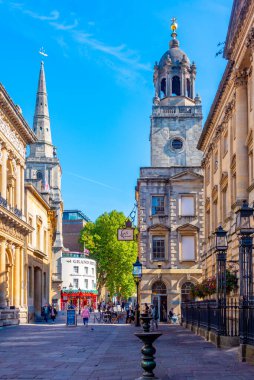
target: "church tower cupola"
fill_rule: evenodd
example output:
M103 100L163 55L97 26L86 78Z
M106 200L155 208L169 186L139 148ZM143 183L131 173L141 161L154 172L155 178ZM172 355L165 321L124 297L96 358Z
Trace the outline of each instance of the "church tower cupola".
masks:
M180 44L177 38L177 30L178 26L174 17L171 21L172 38L169 43L169 49L163 55L158 63L155 63L153 80L155 91L155 95L153 99L153 109L151 117L151 131L150 135L151 145L151 163L152 167L190 166L191 167L200 166L202 157L202 153L195 147L201 133L202 125L202 111L201 98L195 92L196 67L195 63L190 61L186 53L179 48Z
M154 68L154 78L155 96L154 100L155 104L163 98L172 97L186 97L191 99L195 99L195 88L196 68L195 63L191 64L189 59L185 52L179 48L180 44L177 38L177 33L176 33L178 26L174 17L171 24L172 35L171 33L172 38L169 43L169 49L163 55L158 64L156 61Z

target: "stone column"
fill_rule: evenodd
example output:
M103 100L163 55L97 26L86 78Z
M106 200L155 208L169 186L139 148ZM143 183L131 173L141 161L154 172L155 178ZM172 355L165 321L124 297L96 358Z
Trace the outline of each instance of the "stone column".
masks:
M23 306L26 304L25 289L26 289L25 285L24 274L24 251L23 247L20 247L20 290L21 292L20 305Z
M18 209L21 209L21 189L20 174L20 170L21 168L19 164L17 166L16 183L16 205Z
M25 210L24 207L24 168L21 164L20 169L20 180L21 196L21 207L22 213L23 215Z
M248 199L248 194L247 189L249 185L248 178L248 150L245 144L248 132L248 110L247 87L247 75L245 71L240 71L242 72L238 72L235 80L236 92L235 108L236 118L236 175L237 179L236 194L236 199L241 200Z
M2 239L0 242L0 307L5 307L6 305L6 243L5 239Z
M2 183L1 194L4 199L6 199L7 195L7 165L8 153L6 149L3 150L2 165Z
M14 271L15 275L14 284L14 304L16 308L19 308L20 304L20 290L21 285L20 280L20 248L21 247L17 246L15 248L15 267Z

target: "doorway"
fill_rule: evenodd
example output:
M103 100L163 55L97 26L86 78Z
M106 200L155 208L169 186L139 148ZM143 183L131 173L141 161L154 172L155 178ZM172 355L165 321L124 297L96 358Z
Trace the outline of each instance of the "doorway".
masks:
M166 286L162 281L158 281L153 284L152 289L152 303L157 310L158 310L159 320L161 322L167 322L167 297L166 292L167 294Z

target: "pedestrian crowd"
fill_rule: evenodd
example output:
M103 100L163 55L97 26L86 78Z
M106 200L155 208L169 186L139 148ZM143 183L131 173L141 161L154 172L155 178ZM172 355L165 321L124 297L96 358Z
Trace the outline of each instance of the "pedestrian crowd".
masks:
M57 315L57 311L54 305L50 305L46 303L42 308L41 312L41 316L44 320L47 323L50 318L52 321L52 323L55 323L55 319Z

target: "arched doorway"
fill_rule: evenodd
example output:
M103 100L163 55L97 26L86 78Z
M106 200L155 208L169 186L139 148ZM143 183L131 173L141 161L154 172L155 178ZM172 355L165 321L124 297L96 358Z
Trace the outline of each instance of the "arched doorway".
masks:
M159 316L159 321L164 322L168 321L167 320L167 291L165 283L161 281L156 281L152 286L152 301L153 305L157 308Z
M192 301L193 299L192 295L191 294L191 288L195 285L191 282L186 282L182 285L181 290L181 301L184 302Z

